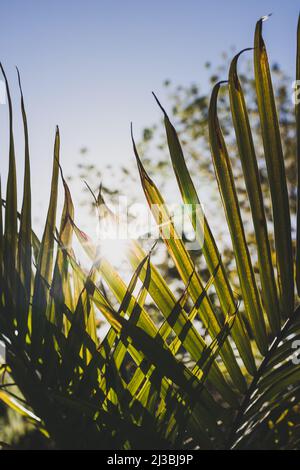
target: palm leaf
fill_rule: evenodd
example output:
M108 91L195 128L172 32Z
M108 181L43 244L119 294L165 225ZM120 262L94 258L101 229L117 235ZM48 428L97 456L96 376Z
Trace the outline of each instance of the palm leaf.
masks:
M23 200L20 219L20 224L18 246L18 269L19 275L18 298L17 304L18 316L18 336L21 343L25 341L28 324L28 320L29 306L31 291L32 259L31 226L31 192L30 169L29 142L27 120L19 71L17 69L19 85L21 97L21 106L24 130L25 150L25 164L24 179Z
M204 213L186 164L179 140L175 129L171 123L168 116L155 95L154 96L157 102L164 114L164 120L168 143L169 150L176 178L180 189L184 204L192 206L193 210L189 212L190 217L199 243L202 248L211 275L214 271L216 266L220 266L214 278L214 282L223 312L224 317L236 311L236 302L219 252L214 238ZM250 373L254 374L256 369L250 343L245 333L245 329L239 315L232 330L232 335L247 368Z
M257 162L244 95L241 87L237 73L237 62L241 52L234 57L232 61L229 73L229 89L231 109L240 157L242 162L244 177L250 202L252 213L252 217L255 229L260 277L261 281L263 302L273 334L277 333L280 327L280 312L277 295L277 291L273 268L265 214L264 209L262 192L259 180L259 175Z
M74 210L71 194L59 164L59 134L57 129L55 140L51 192L47 217L41 241L31 227L30 165L27 122L20 80L21 104L25 142L25 172L21 213L17 212L17 194L12 122L12 109L8 85L10 137L9 168L5 201L1 198L0 229L0 340L5 343L7 356L1 375L0 399L27 419L34 420L39 429L60 448L109 449L137 449L141 448L182 449L264 448L273 447L298 448L300 440L299 428L300 372L296 347L300 338L299 305L293 313L293 266L286 181L272 86L260 21L257 25L255 37L255 76L259 110L273 206L278 277L280 289L280 309L265 218L255 152L244 95L237 73L238 54L232 61L229 73L229 89L232 117L255 229L261 286L261 294L254 275L243 226L229 157L217 114L218 83L213 90L209 113L210 142L217 178L231 236L245 308L250 324L244 327L242 310L236 302L221 256L202 209L184 158L177 134L164 110L165 126L172 163L184 203L192 205L191 220L199 242L203 239L203 251L211 278L204 284L186 247L176 232L172 218L158 189L148 175L133 144L144 193L160 230L161 236L181 278L184 290L177 298L153 262L152 250L147 254L137 241L128 241L127 258L133 270L129 283L125 283L121 275L101 253L101 247L77 227L74 221ZM73 231L91 261L91 268L87 272L77 261L73 247ZM55 225L60 169L64 190L64 203L59 229ZM101 192L94 199L100 218L109 217L117 224L117 217L106 207ZM101 342L97 334L97 318L104 318L111 328ZM222 310L221 318L209 297L209 289L214 283ZM161 319L157 320L147 302L149 296L155 304ZM5 379L7 373L18 390L15 395ZM296 103L296 123L299 128L299 110ZM281 327L281 315L288 317ZM206 332L199 331L199 319ZM2 206L5 213L4 228L2 221ZM273 334L267 335L267 325Z
M295 104L296 125L297 133L297 159L298 181L297 209L297 233L296 256L296 275L298 295L300 295L300 104L297 100L297 96L296 95ZM295 92L297 93L297 89L299 89L300 77L300 14L298 19L297 38L297 46L296 69L296 88ZM299 96L298 99L299 102Z
M294 305L294 286L293 261L291 235L291 226L288 195L280 133L268 60L266 49L262 35L262 26L263 18L257 22L256 26L254 44L254 56L255 80L262 135L272 201L277 264L278 272L278 281L280 292L281 307L282 313L285 317L289 316L293 311Z
M226 147L217 116L217 99L220 83L217 83L213 89L209 109L209 121L210 143L216 175L225 211L234 250L238 273L246 312L254 334L258 346L262 354L266 353L267 345L267 339L261 300L256 283L249 252L247 245L242 221L237 196L230 162Z

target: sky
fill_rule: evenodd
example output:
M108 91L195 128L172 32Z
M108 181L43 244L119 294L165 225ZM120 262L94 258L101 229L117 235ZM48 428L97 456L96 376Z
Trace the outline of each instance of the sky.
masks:
M198 0L43 0L0 0L0 59L4 66L10 82L15 111L14 122L18 176L21 184L24 158L21 121L15 64L20 69L28 117L32 171L32 183L35 217L44 212L48 198L55 126L59 124L61 135L61 161L66 174L76 173L76 166L80 159L79 148L88 147L90 158L99 169L109 163L116 167L125 165L133 159L130 137L129 126L133 120L136 137L140 136L142 128L160 119L161 115L150 94L153 89L169 109L162 83L168 77L175 83L187 85L196 81L201 83L205 76L204 63L208 60L216 64L221 63L221 52L230 52L232 45L238 50L252 45L255 23L263 15L273 12L272 19L263 25L270 60L279 62L287 73L293 77L295 66L296 31L299 3L294 0L208 1ZM0 168L2 180L6 180L7 162L7 106L0 104ZM77 189L75 200L80 198L81 189Z

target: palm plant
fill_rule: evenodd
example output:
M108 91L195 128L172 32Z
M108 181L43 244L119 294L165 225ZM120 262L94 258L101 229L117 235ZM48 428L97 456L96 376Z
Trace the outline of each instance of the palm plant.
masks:
M184 243L177 235L175 226L158 189L144 168L133 140L133 147L145 196L158 226L169 226L169 238L161 228L161 237L184 285L183 293L177 300L151 259L152 251L146 253L137 241L128 241L127 257L134 271L128 286L105 257L99 255L99 247L76 226L71 195L60 166L60 136L56 129L50 202L42 239L38 238L31 225L31 203L29 142L26 116L20 80L21 102L25 141L25 170L22 208L18 213L12 108L8 83L2 67L7 89L10 129L9 168L5 199L1 199L5 217L0 214L0 338L6 347L6 362L1 368L0 399L27 418L60 448L134 449L149 448L221 449L226 448L298 448L300 440L300 369L293 347L300 334L299 306L295 308L294 271L299 295L300 289L300 218L298 209L296 262L293 252L289 206L282 149L266 49L262 36L262 18L255 27L254 59L257 100L273 210L275 249L270 246L254 145L245 101L237 70L239 54L232 60L228 81L232 119L251 209L256 239L259 276L255 272L247 245L230 161L217 114L219 83L213 88L209 111L209 132L212 157L233 246L240 284L239 296L232 290L226 270L188 170L177 134L166 113L156 98L163 112L170 157L183 201L192 206L191 221L197 237L199 224L203 229L203 253L211 277L205 285ZM77 238L93 264L88 274L76 260L72 245L73 235ZM59 229L55 229L59 175L64 187L64 205ZM97 337L97 317L104 316L111 326L103 341ZM105 206L101 193L95 199L100 218L115 217ZM146 297L152 298L164 321L158 323L147 306ZM219 301L219 309L213 305L208 293L213 284ZM298 27L297 79L300 80L300 27ZM296 122L300 141L300 106L296 104ZM207 332L204 336L197 326L198 319Z

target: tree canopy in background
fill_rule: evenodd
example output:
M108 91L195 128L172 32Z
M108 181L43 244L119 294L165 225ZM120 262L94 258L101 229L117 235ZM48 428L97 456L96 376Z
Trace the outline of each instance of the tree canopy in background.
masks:
M209 190L209 200L203 200L204 206L209 205L207 216L214 231L214 235L223 248L223 260L229 271L232 284L238 289L237 273L231 244L223 210L222 210L209 146L208 125L208 110L211 88L216 82L227 77L230 64L229 56L223 52L219 66L206 61L203 67L207 75L207 83L194 82L187 85L175 84L169 79L164 81L166 96L163 103L172 119L181 142L186 160L194 183L200 191L202 182ZM293 81L277 62L271 66L275 97L279 118L289 195L292 224L293 245L295 241L296 201L297 192L296 145L296 130L292 100L293 88ZM256 270L257 268L254 231L241 163L238 154L236 140L231 117L228 87L224 86L220 89L218 111L232 166L247 239ZM267 171L262 142L256 95L253 65L247 57L251 52L245 52L239 62L239 71L248 110L259 169L259 175L263 193L270 240L273 247L274 237L272 229L272 211L268 185ZM162 120L145 127L142 132L138 147L147 168L159 184L160 189L166 189L173 181L170 170L170 161L165 133ZM77 168L80 179L89 181L92 187L97 188L101 182L103 191L109 201L114 202L119 194L125 194L132 203L138 196L130 189L132 183L138 179L134 159L129 167L121 167L117 174L113 167L109 168L113 177L102 181L100 171L95 171L95 166L82 159ZM176 272L166 257L159 265L170 282L176 282ZM94 204L87 191L82 204ZM193 254L201 266L201 258L197 252ZM80 152L84 155L89 153L86 148ZM207 271L203 262L203 275ZM218 214L216 220L214 215L217 211Z

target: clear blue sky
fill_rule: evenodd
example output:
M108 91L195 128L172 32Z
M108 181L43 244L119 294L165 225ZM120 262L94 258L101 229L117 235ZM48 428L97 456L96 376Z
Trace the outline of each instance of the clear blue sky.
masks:
M10 79L15 106L19 104L14 66L18 65L21 72L29 123L34 195L37 203L45 199L49 185L54 130L57 123L60 127L62 142L62 162L66 173L74 172L79 158L79 147L87 146L95 163L99 168L108 162L117 165L121 162L125 165L132 157L129 130L130 121L134 122L137 136L143 127L160 118L160 114L149 92L154 89L166 103L162 83L168 77L176 83L186 84L201 80L205 61L219 62L222 51L229 51L231 46L241 49L252 45L255 22L260 16L273 12L272 19L264 25L264 33L271 61L279 61L288 74L293 75L295 66L295 50L296 28L299 5L297 1L267 0L236 1L198 0L24 0L1 1L0 12L0 57ZM0 169L4 180L6 163L7 106L0 106ZM15 114L17 160L21 164L23 157L19 108Z

